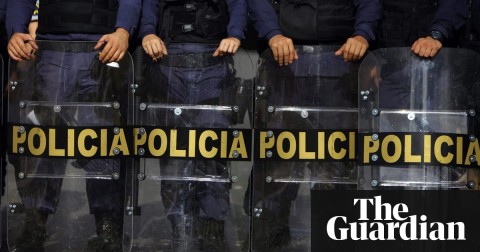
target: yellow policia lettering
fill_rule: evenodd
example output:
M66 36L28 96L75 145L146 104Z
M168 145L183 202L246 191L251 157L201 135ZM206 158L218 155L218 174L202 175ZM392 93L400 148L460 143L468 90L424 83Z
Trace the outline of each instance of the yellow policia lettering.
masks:
M435 141L434 148L434 154L436 159L442 164L446 164L450 163L453 159L453 154L449 153L446 154L448 155L443 155L442 152L442 145L445 144L448 146L452 146L453 144L453 139L452 141L451 137L445 136L441 136Z
M265 159L267 150L273 148L275 144L275 140L274 137L268 137L267 132L263 131L261 131L259 135L260 135L259 144L260 157L261 159Z
M228 131L222 131L218 132L211 130L206 130L202 131L193 129L188 131L188 141L179 141L179 139L185 136L179 136L178 130L174 129L170 130L167 132L162 129L154 129L144 134L139 134L140 130L138 128L134 128L133 133L134 134L133 139L134 153L138 155L138 149L148 143L147 150L152 156L157 157L165 156L168 146L169 148L169 157L192 158L197 157L197 152L203 158L233 158L233 151L237 151L239 155L242 159L248 159L248 154L244 137L242 132L239 132L239 136L234 138L229 148L229 143L228 139L229 133ZM187 145L180 145L180 142L187 142Z
M171 140L170 138L170 156L173 157L186 157L186 150L180 149L178 149L177 143L178 135L178 131L174 129L170 131Z
M244 137L243 132L239 132L239 135L233 139L233 143L232 143L230 152L228 157L231 158L233 158L233 152L236 151L238 152L240 158L240 156L243 158L248 158L247 148L246 146Z
M56 139L56 133L54 129L49 129L49 152L51 156L61 156L59 157L65 156L65 150L63 149L57 149L56 146L55 137Z
M92 140L97 138L97 135L95 131L91 129L85 129L80 132L78 138L78 148L81 155L85 157L90 157L94 156L98 148L96 146L92 145L93 146L89 149L86 149L85 142L86 138L88 137L92 139Z
M12 129L13 129L12 144L12 150L11 150L13 154L17 154L20 146L20 144L25 143L27 135L25 134L21 134L19 131L20 127L18 126L13 126Z
M213 141L217 140L218 138L215 132L213 131L207 130L200 135L199 140L199 150L203 157L209 158L213 158L217 153L218 149L219 148L213 147L209 150L206 149L207 145L206 144L209 138ZM195 144L194 142L190 142L190 144ZM190 141L194 141L194 139L190 139Z
M408 160L412 160L412 162L421 162L421 155L416 155L412 154L412 149L410 148L405 148L404 152L405 154L405 159ZM406 135L405 138L405 145L408 146L412 146L412 136L410 135Z
M259 152L258 154L260 159L265 159L267 151L274 151L275 149L279 158L286 160L297 158L301 160L326 160L324 159L339 160L348 159L352 160L356 158L355 147L356 142L355 138L356 136L355 132L349 132L348 133L336 131L331 133L323 132L298 132L282 131L277 133L278 136L270 136L269 138L267 131L261 131L259 134Z
M36 127L31 129L29 134L28 135L28 147L33 156L40 156L45 151L46 145L46 137L45 132L41 129ZM39 141L38 147L34 145L35 140L34 142L35 137L37 137Z
M347 140L345 134L341 132L335 132L329 137L328 144L328 149L329 153L333 159L339 160L343 159L346 155L347 151L343 148L339 148L341 149L338 151L336 149L336 141L339 140L341 141L339 142L344 142Z
M400 140L398 136L393 135L389 135L384 138L384 139L382 143L382 147L381 151L383 159L388 163L397 163L400 158L402 145ZM392 143L394 147L394 151L392 155L390 155L388 151L388 146Z
M308 152L306 149L306 145L300 145L299 148L299 155L300 159L315 159L315 152ZM306 133L304 132L300 132L299 135L299 141L305 143L306 143Z
M148 149L151 154L156 157L159 157L164 155L166 151L167 147L167 136L164 130L160 129L155 129L150 132L150 133L148 137ZM157 148L155 145L155 138L157 138L157 136L160 140L160 144ZM146 139L147 138L146 134L144 134L145 138Z
M38 156L63 157L113 157L117 151L123 156L129 156L131 151L134 155L139 155L138 150L143 147L146 154L156 157L170 155L167 157L196 158L198 154L203 158L234 158L234 153L238 153L238 159L249 159L249 154L243 132L239 131L237 137L232 137L230 130L188 130L188 135L180 135L180 131L176 129L164 129L156 128L140 132L140 128L132 128L131 138L127 138L125 129L120 128L117 134L112 134L112 130L104 128L88 129L65 129L33 127L25 131L18 126L12 126L12 148L11 153L15 154L19 153L19 148L24 148L24 154Z
M278 155L283 159L291 159L295 155L296 149L296 140L294 135L290 132L283 132L279 134L277 141L278 141L277 148ZM289 143L289 149L285 151L283 147L284 145L284 141L288 141Z
M382 138L374 141L370 135L363 136L363 153L362 160L364 164L371 163L370 157L380 151L380 156L383 161L390 164L401 163L432 163L432 158L434 163L443 164L471 165L470 156L474 155L476 160L480 160L480 146L478 140L472 142L468 141L468 149L464 155L464 145L465 137L460 136L454 137L447 135L441 135L436 137L432 135L423 135L420 144L413 136L408 134L401 136L391 134L386 135ZM417 150L422 153L413 153L413 145L421 147Z
M479 161L480 159L480 148L478 140L478 137L474 142L470 142L467 152L465 156L466 156L465 163L466 165L470 165L471 163L469 158L475 151L475 160Z
M26 155L60 157L110 157L118 155L123 156L130 156L131 151L134 155L139 155L138 150L142 148L153 157L158 157L169 155L168 157L195 158L199 155L203 158L237 158L233 153L238 153L238 158L249 159L249 152L246 145L243 131L238 131L238 135L233 137L230 130L206 130L190 129L187 134L177 129L166 129L154 128L140 132L140 128L134 128L130 131L120 128L114 135L111 128L73 129L43 128L35 127L25 130L19 126L12 126L12 138L11 153L18 154L21 147L25 150L21 153ZM127 133L132 135L127 137Z
M120 129L118 134L115 134L113 138L109 156L115 156L114 151L115 148L119 149L123 154L124 155L129 155L128 143L127 142L124 131L123 129ZM101 145L105 144L108 141L101 141ZM104 133L103 130L102 133Z
M68 137L67 140L68 138L67 152L69 157L73 157L75 154L75 130L73 129L68 129L68 134L67 132Z

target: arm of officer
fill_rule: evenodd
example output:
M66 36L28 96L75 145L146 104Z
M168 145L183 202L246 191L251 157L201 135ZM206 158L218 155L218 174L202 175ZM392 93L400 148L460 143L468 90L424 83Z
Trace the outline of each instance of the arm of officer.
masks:
M355 0L355 6L357 10L353 36L347 40L345 44L334 54L338 56L342 55L345 61L353 61L360 60L365 54L371 42L375 40L375 34L382 14L382 8L379 0Z
M98 49L105 44L99 58L103 63L110 62L119 61L123 58L128 47L128 43L130 36L134 31L138 24L138 20L140 16L141 5L141 1L137 0L119 0L119 5L117 13L116 27L115 32L102 36L95 47L95 49Z
M432 25L430 29L431 35L423 38L420 38L412 44L411 50L417 55L423 57L434 57L443 46L443 42L451 37L451 34L456 30L460 29L464 24L468 15L469 9L469 5L468 0L459 0L455 1L449 0L440 0L438 3L438 8Z
M163 56L168 54L167 49L164 43L156 34L156 29L158 21L159 4L157 0L143 0L142 7L142 13L139 31L139 37L142 38L142 46L145 52L155 61Z
M30 22L35 6L36 0L16 0L12 1L7 1L7 7L8 11L6 14L6 22L7 32L10 38L7 48L8 52L10 56L13 60L20 61L24 59L31 59L32 49L37 49L37 46L32 36L28 34L28 26Z
M36 32L38 28L38 16L39 0L37 0L36 3L36 7L34 11L32 16L31 21L28 27L28 32L35 40L36 36Z
M277 14L268 0L248 0L248 10L254 26L259 33L259 37L267 39L270 47L273 53L274 58L281 66L290 64L298 58L297 52L295 50L292 39L283 36L279 25Z
M6 14L7 0L0 0L0 22L3 26L5 24L4 21L5 23Z
M228 9L230 19L227 27L227 31L228 37L222 40L217 48L213 54L213 56L220 56L226 54L235 54L239 47L241 43L241 39L245 38L244 34L246 29L247 21L247 5L246 0L227 0L226 2Z

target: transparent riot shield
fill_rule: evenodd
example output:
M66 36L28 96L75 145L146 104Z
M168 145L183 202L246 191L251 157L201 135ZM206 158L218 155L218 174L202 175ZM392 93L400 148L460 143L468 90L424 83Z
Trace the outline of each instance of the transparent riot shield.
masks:
M360 92L359 109L359 161L361 165L359 181L360 187L364 189L413 189L425 189L478 188L478 169L466 169L470 167L478 167L479 154L478 139L478 92L480 55L468 50L443 48L433 59L416 57L409 48L378 49L367 56L359 71L359 88Z
M131 236L133 240L132 251L240 251L244 245L248 249L249 227L248 218L243 208L244 198L251 169L251 125L249 115L251 114L252 80L254 75L253 64L247 54L240 50L233 56L212 57L217 45L193 44L169 44L168 55L154 61L144 53L143 48L138 48L134 57L138 73L135 89L136 102L135 107L136 121L134 150L138 157L135 168L136 181L132 181L134 202L129 206L134 219Z
M255 159L253 172L251 201L253 230L252 237L252 251L264 251L279 249L283 251L309 251L311 247L311 190L337 190L356 189L357 173L355 161L355 136L357 121L357 77L358 63L349 63L333 54L339 48L335 46L297 46L298 60L287 66L280 66L275 61L270 50L261 55L255 90Z
M99 51L94 49L96 42L70 42L36 41L39 49L34 52L31 60L10 61L8 96L8 157L7 188L9 209L8 220L8 245L10 250L21 251L120 251L129 247L129 237L123 237L126 163L124 156L129 154L125 141L126 137L122 127L128 124L127 111L133 97L128 89L133 81L133 66L131 57L127 54L121 61L104 64L98 59Z
M0 139L4 139L6 138L4 123L4 99L3 93L4 85L4 74L3 72L4 68L2 56L0 54L0 86L2 87L0 91ZM3 201L4 192L4 185L5 179L4 181L6 163L5 158L5 142L6 141L2 140L0 144L0 175L1 193L0 197L1 197ZM3 220L3 210L0 214L0 237L4 238L3 237L3 227L5 226ZM0 209L2 209L5 204L3 204ZM0 247L2 247L2 244L0 244Z

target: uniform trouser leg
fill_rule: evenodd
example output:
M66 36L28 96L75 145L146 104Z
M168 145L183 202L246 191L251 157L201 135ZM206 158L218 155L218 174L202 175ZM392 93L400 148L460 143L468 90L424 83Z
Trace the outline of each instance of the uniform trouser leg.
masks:
M43 244L46 240L46 226L48 215L54 213L58 204L63 180L58 178L29 178L29 174L64 174L67 160L60 160L17 157L12 157L11 160L15 168L15 172L18 192L21 198L25 211L24 225L21 235L15 243L15 251L32 250L43 251ZM21 172L25 173L25 178L19 178L18 174Z
M167 216L172 225L172 243L174 248L180 251L196 248L201 250L210 251L222 251L225 249L224 238L224 227L225 221L229 214L229 184L216 182L176 181L162 181L161 190L162 200L167 213ZM183 172L184 176L193 176L192 172L199 174L218 174L225 169L225 165L214 161L176 161L169 164L175 163L180 170L182 167L188 169Z
M251 197L252 201L244 201L252 204L251 208L261 209L261 213L258 215L249 212L253 219L253 223L252 246L254 250L263 251L272 248L284 246L288 245L291 239L289 220L292 201L296 200L300 185L299 183L282 183L278 182L266 183L265 178L267 175L269 167L275 167L275 169L286 172L295 172L299 167L293 162L269 162L271 163L258 164L254 167L251 189L253 193L247 192L246 197Z
M173 238L173 246L178 250L190 250L193 239L197 249L208 251L224 251L224 226L229 210L229 184L216 182L180 181L162 181L161 195L168 218L172 224ZM174 67L166 66L160 68L165 81L163 89L165 94L165 102L171 104L175 103L186 104L217 104L228 81L228 65L224 62L213 65L179 69ZM193 160L182 161L174 160L169 160L160 166L178 170L178 177L202 177L206 175L224 175L226 171L226 164L214 161L208 162ZM229 122L222 116L218 116L218 112L210 111L203 111L179 121L175 125L181 127L190 127L194 126L203 128L228 126ZM209 47L200 45L170 45L169 50L169 57L173 57L177 54L190 54L194 53L207 54L213 53Z
M88 240L89 247L98 251L117 251L122 249L123 225L123 210L125 194L125 175L123 171L122 164L117 160L108 159L104 160L95 159L88 161L83 168L88 171L103 169L102 173L118 173L120 178L111 180L95 179L86 179L86 189L89 205L90 213L94 215L96 227L97 236Z

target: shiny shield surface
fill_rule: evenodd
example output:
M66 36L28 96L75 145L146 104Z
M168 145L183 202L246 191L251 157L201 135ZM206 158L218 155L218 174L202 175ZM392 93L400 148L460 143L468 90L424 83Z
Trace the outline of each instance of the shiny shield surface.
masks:
M193 44L170 44L167 55L155 62L145 54L142 48L138 48L134 56L136 69L135 104L135 124L139 126L134 131L135 141L133 150L137 156L131 182L132 186L132 203L130 207L134 221L131 229L133 241L132 251L239 251L243 248L248 248L249 226L248 218L243 209L244 197L251 168L251 116L253 64L247 53L241 50L233 56L212 57L217 45Z
M278 250L285 251L309 251L311 244L311 190L337 190L356 189L357 177L357 170L355 162L355 140L357 124L357 74L359 63L346 62L334 54L338 47L332 46L305 46L296 46L299 59L289 66L278 66L269 50L260 57L255 89L255 158L252 181L251 205L252 231L252 251Z
M409 48L390 48L377 50L369 54L363 62L359 72L359 137L360 189L428 189L432 190L443 189L478 189L478 169L468 169L478 167L478 92L480 55L468 50L444 48L433 58L421 58L414 55Z
M99 51L94 49L96 42L69 42L37 41L38 49L30 60L9 63L8 110L8 155L7 189L8 211L8 245L10 250L21 251L120 251L129 247L130 238L123 235L125 195L125 177L127 149L124 144L121 130L129 120L127 111L132 98L129 87L133 80L133 69L131 57L127 54L121 61L114 64L104 64L98 59Z

